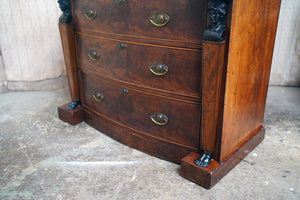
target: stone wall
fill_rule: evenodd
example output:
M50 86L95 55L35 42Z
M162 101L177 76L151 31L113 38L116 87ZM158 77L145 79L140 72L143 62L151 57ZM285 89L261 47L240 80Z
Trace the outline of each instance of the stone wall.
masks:
M1 0L0 3L0 52L0 87L2 91L9 90L48 90L61 88L67 86L66 76L60 37L58 27L58 19L61 13L56 0Z
M270 81L270 85L295 86L300 86L300 0L282 0L282 2L279 20L278 26L275 46L274 50L272 67Z

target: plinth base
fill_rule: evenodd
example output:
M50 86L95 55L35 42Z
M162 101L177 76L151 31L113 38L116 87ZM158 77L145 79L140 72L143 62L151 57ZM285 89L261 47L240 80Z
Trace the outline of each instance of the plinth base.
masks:
M82 107L79 106L72 110L67 110L66 107L71 103L58 107L58 113L59 119L68 123L72 125L75 125L83 121L83 116Z
M214 160L213 159L206 168L202 168L194 164L195 160L200 157L200 154L194 153L193 152L189 154L181 160L181 170L180 174L181 176L198 184L207 189L211 188L218 182L232 169L243 159L264 139L265 133L264 127L260 132L251 137L246 141L235 151L224 161L220 163Z

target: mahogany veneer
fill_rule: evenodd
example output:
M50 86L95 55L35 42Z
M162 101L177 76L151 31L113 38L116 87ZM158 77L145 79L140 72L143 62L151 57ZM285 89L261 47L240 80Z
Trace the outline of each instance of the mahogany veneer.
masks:
M81 34L77 34L77 39L78 53L77 57L78 63L78 67L82 70L88 70L99 73L103 76L134 84L143 85L147 87L173 92L180 93L200 98L200 89L201 67L200 69L202 55L200 50L196 49L189 49L171 48L167 46L165 48L154 46L147 44L141 44L124 40L117 40L109 38L105 38L96 36L91 37ZM163 63L168 66L170 73L168 73L163 76L158 76L150 73L149 68L155 62ZM101 59L96 62L89 59L87 53L91 48L101 53ZM120 43L126 44L126 49L121 49L118 47Z
M66 104L61 106L58 108L58 115L60 119L72 125L75 125L83 121L83 116L82 107L76 107L76 108L71 110L67 110L66 107L70 104Z
M181 164L181 175L186 178L206 188L211 188L242 159L264 139L263 118L273 49L281 0L164 0L58 0L63 13L59 20L59 24L71 93L72 104L59 107L59 118L71 124L75 124L84 121L109 136L125 144L160 158Z
M206 13L206 0L162 0L164 1L154 0L150 1L144 0L82 0L72 0L73 10L72 9L74 26L99 32L104 33L128 35L132 35L144 37L180 40L197 41L201 40L201 37L204 30ZM149 23L149 17L155 13L162 11L170 16L170 23L163 27L157 27ZM92 9L98 14L91 22L87 23L85 15L86 11Z

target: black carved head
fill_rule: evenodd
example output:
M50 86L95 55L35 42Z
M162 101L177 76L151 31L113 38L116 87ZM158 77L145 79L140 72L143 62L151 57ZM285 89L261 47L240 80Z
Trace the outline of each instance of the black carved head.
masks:
M215 24L216 23L222 20L226 14L226 4L223 2L219 1L215 1L209 6L208 11L209 15L210 13L210 19L211 23Z
M72 23L72 19L70 5L70 1L68 0L58 0L59 6L60 8L63 12L59 19L60 24L61 23L65 23L69 24Z
M62 12L63 11L64 12L65 11L69 9L70 9L70 4L69 0L58 0L59 6Z

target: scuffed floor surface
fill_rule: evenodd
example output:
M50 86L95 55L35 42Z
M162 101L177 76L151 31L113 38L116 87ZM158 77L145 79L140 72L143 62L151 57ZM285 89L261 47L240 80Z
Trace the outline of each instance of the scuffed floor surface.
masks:
M203 199L237 200L244 199L300 199L300 88L271 87L269 91L265 118L266 134L265 140L211 190L207 190L179 176L180 166L150 156L121 144L102 134L84 123L74 126L69 125L59 120L57 116L57 106L67 103L70 99L68 90L49 92L20 92L0 94L0 199L32 199L36 200L47 199L67 200L71 199L85 200L115 199L150 200Z

